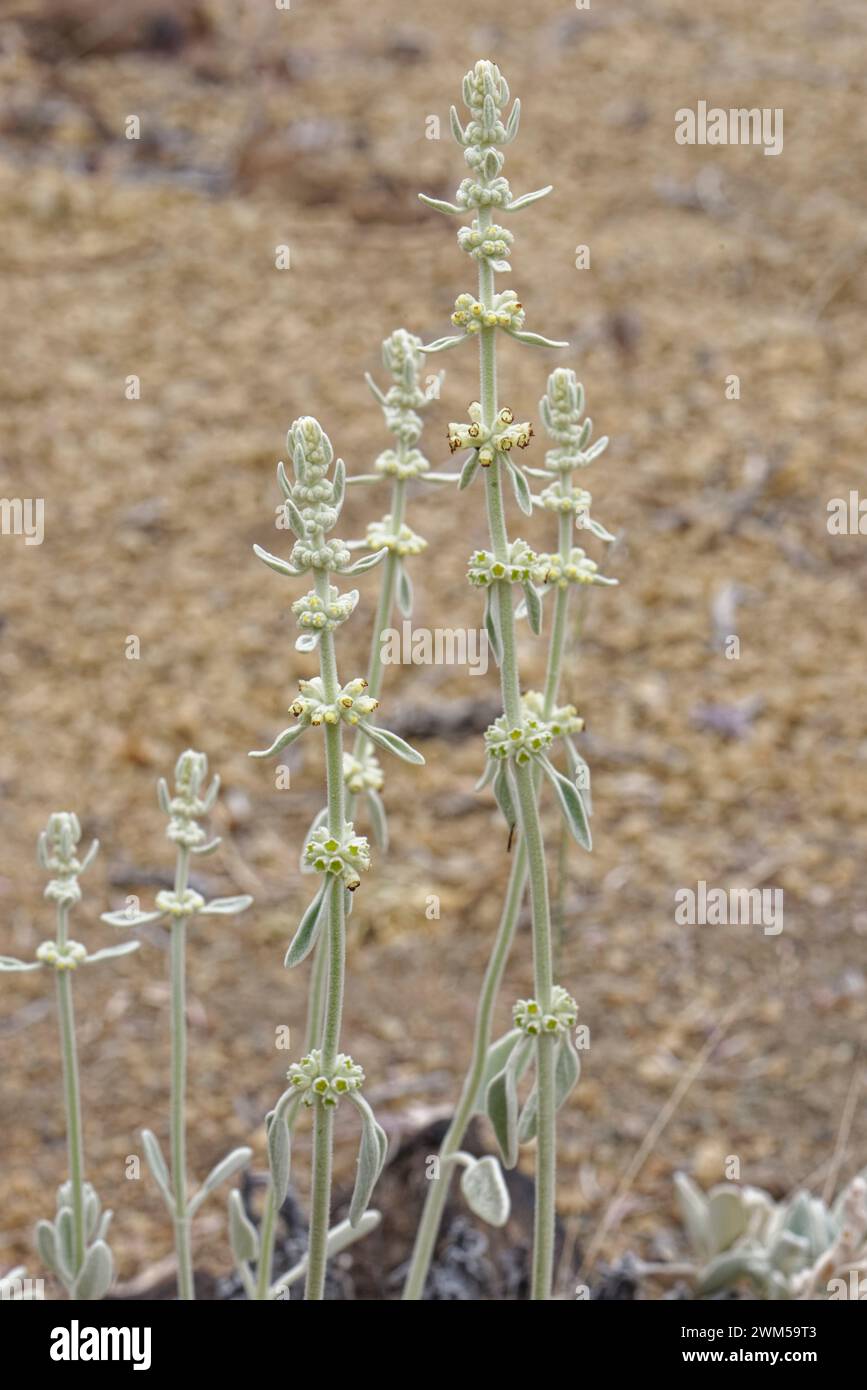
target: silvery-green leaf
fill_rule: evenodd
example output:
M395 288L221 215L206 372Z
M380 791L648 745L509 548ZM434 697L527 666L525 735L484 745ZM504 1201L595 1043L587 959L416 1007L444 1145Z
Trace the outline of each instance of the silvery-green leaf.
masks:
M161 809L166 815L170 815L170 796L167 782L164 777L160 777L157 784L158 796L158 801Z
M589 529L593 535L602 540L608 542L613 542L616 538L599 522L589 517L586 517L583 529ZM607 584L612 586L617 584L617 580L597 575L596 582Z
M260 560L278 573L292 577L298 577L302 572L287 561L275 556L258 545L253 545L254 552Z
M493 791L499 807L510 830L516 824L517 816L512 795L512 791L509 778L508 759L503 759L498 762L496 773L493 782Z
M376 789L368 788L365 793L369 809L373 834L377 845L385 851L388 847L389 839L386 810L383 800Z
M101 1209L101 1202L95 1190L90 1184L86 1184L84 1196L85 1214L85 1236L88 1241L93 1240L96 1235L99 1224L99 1220Z
M307 528L303 517L297 506L287 493L282 504L282 510L291 529L298 539L305 539L307 534Z
M343 1221L329 1231L326 1243L326 1253L329 1260L377 1228L381 1221L381 1213L368 1208L354 1229L348 1220ZM305 1275L307 1267L306 1255L302 1260L274 1283L269 1290L269 1297L273 1298L282 1290L290 1287L297 1282Z
M458 485L458 490L464 490L470 485L478 470L479 466L479 455L478 450L473 450L463 465L459 478Z
M207 856L213 853L218 849L222 842L221 837L217 836L210 841L203 845L191 847L191 853L197 856Z
M557 795L567 825L574 839L588 851L592 849L592 840L589 824L579 792L571 782L556 770L546 758L539 759Z
M436 340L432 343L422 347L421 351L428 355L449 349L465 340L465 334L448 336Z
M170 1210L174 1209L174 1199L171 1187L171 1179L158 1140L152 1131L145 1129L142 1133L142 1142L146 1158L152 1174Z
M608 436L601 436L586 452L585 456L588 462L593 460L597 457L607 448L609 441ZM579 443L579 447L583 449L583 445Z
M344 461L340 458L336 462L332 479L333 493L332 504L339 513L342 508L345 496L346 478L346 469Z
M532 516L533 506L529 486L522 470L507 457L506 462L509 475L517 503L521 511L528 516Z
M435 199L423 194L418 194L419 200L431 208L447 215L464 215L464 210L457 206L444 200ZM422 351L429 352L431 348L423 348Z
M291 497L292 485L287 475L282 459L277 466L277 474L278 484L283 495L287 499Z
M93 954L87 954L84 964L89 964L110 958L129 954L139 949L141 945L140 941L136 940L119 944L114 946L101 949Z
M374 397L381 406L386 407L388 403L385 396L369 373L365 372L364 379ZM350 477L349 482L351 483L355 480Z
M369 571L383 561L389 552L386 546L379 550L358 560L340 573L345 576L352 576Z
M295 742L305 730L306 726L299 723L286 729L279 734L273 744L268 749L251 751L247 756L258 758L269 757ZM302 636L313 636L313 634L302 634Z
M450 124L453 137L458 144L463 146L465 142L465 134L459 118L458 113L454 105L450 106Z
M61 1280L69 1287L75 1276L74 1239L74 1226L72 1208L64 1206L58 1212L55 1222L55 1267Z
M401 738L393 732L360 721L358 726L372 742L381 748L392 753L408 763L415 765L424 765L425 761L424 757Z
M437 471L432 471L420 475L419 481L424 483L445 484L451 484L459 482L460 478L460 474L452 473L444 473Z
M542 609L539 594L532 583L522 584L526 612L531 630L536 635L540 635L542 627Z
M378 484L383 480L380 474L357 474L347 477L347 486L366 485Z
M477 1093L475 1107L476 1113L484 1113L487 1088L494 1076L503 1070L513 1050L524 1035L521 1029L514 1028L490 1045L486 1055L484 1069Z
M701 1276L695 1291L700 1296L710 1295L734 1284L744 1277L756 1278L758 1274L757 1263L754 1256L748 1250L727 1252L710 1261L701 1272Z
M349 1220L351 1227L356 1227L368 1206L372 1192L384 1165L388 1143L384 1130L379 1126L369 1105L360 1095L352 1094L351 1099L360 1113L362 1121L362 1133L357 1163L356 1179L350 1206Z
M73 1293L74 1298L85 1301L93 1301L103 1299L111 1284L113 1275L113 1259L109 1248L105 1242L97 1240L87 1252L82 1269L75 1282Z
M36 1227L35 1237L37 1250L42 1261L52 1272L57 1273L55 1232L53 1224L46 1220L40 1220Z
M713 1189L707 1196L707 1227L713 1253L719 1253L728 1250L747 1228L748 1214L741 1192L735 1185L721 1184Z
M252 1156L252 1148L241 1146L230 1152L226 1157L213 1167L200 1188L189 1204L189 1214L192 1216L206 1198L210 1194L225 1181L232 1177L246 1165Z
M506 1225L510 1212L510 1199L500 1167L495 1157L489 1155L464 1168L460 1181L461 1191L471 1211L491 1226L500 1227Z
M484 625L488 640L497 666L502 666L502 645L499 624L499 616L492 588L487 589L484 617Z
M524 1038L520 1044L511 1051L502 1070L494 1076L488 1086L485 1101L485 1110L494 1130L505 1166L510 1169L517 1163L518 1153L517 1129L518 1109L517 1082L523 1064L529 1056L532 1044L530 1039Z
M98 1225L96 1234L98 1239L105 1240L113 1215L113 1209L107 1209L102 1215Z
M317 872L312 866L306 863L304 858L306 846L316 829L326 821L328 812L327 806L323 806L315 815L302 842L302 847L299 859L299 869L302 874L309 876Z
M251 895L238 895L210 900L200 911L200 915L204 916L213 915L234 915L245 910L254 902Z
M490 757L486 757L483 771L475 786L475 790L479 791L491 783L494 779L497 773L499 765L498 761Z
M43 962L25 963L11 957L2 956L0 959L0 971L15 972L23 972L36 970L42 968Z
M580 1059L568 1034L563 1036L558 1044L555 1066L555 1108L559 1109L577 1084L580 1076ZM534 1085L518 1121L518 1143L524 1144L536 1137L537 1125L537 1108L538 1100L537 1085Z
M505 328L506 332L516 340L526 345L561 349L569 346L568 342L551 340L538 333L521 330Z
M316 943L325 913L327 897L331 884L327 879L321 886L305 912L284 958L284 966L291 969L303 961Z
M571 738L563 739L570 776L580 795L587 815L591 817L593 813L592 804L591 777L589 766L577 750Z
M304 632L299 635L296 640L294 645L296 650L300 652L311 652L316 649L320 641L321 634L318 632Z
M553 187L552 184L538 190L522 195L508 204L503 210L507 212L513 212L526 207L550 193Z
M135 910L123 909L100 914L100 920L110 925L118 927L136 927L157 921L166 914L159 911L143 912Z
M398 560L398 569L396 594L398 607L405 618L412 618L413 590L411 581L405 565L402 560Z
M673 1182L677 1204L693 1249L700 1258L705 1259L711 1254L706 1198L699 1188L687 1174L679 1172L674 1175Z
M259 1238L257 1229L249 1219L244 1209L240 1192L235 1188L229 1195L228 1205L230 1246L236 1263L241 1264L256 1261L259 1253Z
M276 1205L278 1209L283 1205L288 1189L290 1171L291 1151L289 1130L285 1115L278 1108L273 1117L268 1130L267 1141L269 1164Z
M508 142L511 143L517 134L519 126L521 107L520 99L516 98L506 125L506 133Z

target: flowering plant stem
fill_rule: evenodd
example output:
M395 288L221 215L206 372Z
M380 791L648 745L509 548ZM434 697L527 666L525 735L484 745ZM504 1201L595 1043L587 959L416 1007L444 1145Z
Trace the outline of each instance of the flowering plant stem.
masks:
M187 1207L186 1146L186 1116L185 1112L187 1056L186 999L186 922L182 916L172 920L170 928L171 940L170 972L171 978L171 1065L170 1144L178 1293L179 1300L192 1301L195 1297L190 1238L190 1220ZM188 885L190 851L188 847L178 845L174 884L175 893L180 899L186 893Z
M313 1185L305 1298L320 1301L324 1296L331 1193L333 1133L333 1112L322 1103L314 1102ZM329 894L328 930L321 947L327 961L324 1023L321 1043L323 1072L329 1073L335 1065L339 1045L343 1000L345 960L345 904L343 892L336 888ZM341 838L345 819L342 736L341 724L337 723L325 727L328 829L337 839ZM326 700L332 704L337 698L339 690L333 634L324 632L320 641L320 671ZM316 570L315 591L325 603L329 599L329 574L327 570Z
M56 977L67 1130L68 1155L73 1219L73 1235L74 1275L78 1274L84 1262L85 1252L84 1166L79 1074L75 1037L74 1014L70 971L57 970ZM67 944L69 905L60 901L57 906L57 943L60 948Z
M403 1297L422 1298L455 1164L467 1164L458 1150L473 1114L483 1108L491 1119L506 1167L515 1166L520 1143L536 1138L536 1196L531 1298L543 1300L551 1297L555 1217L556 1111L578 1080L581 1065L571 1035L578 1005L553 978L553 948L547 872L538 801L543 774L552 784L572 838L590 850L589 806L572 780L560 774L545 754L555 738L563 738L571 775L587 768L569 736L583 727L571 706L555 709L565 648L569 586L612 583L572 540L574 524L604 540L614 539L590 514L591 494L573 484L572 475L605 449L607 438L587 448L593 422L583 420L583 390L568 369L553 372L540 407L545 428L558 446L546 454L545 469L526 470L549 485L536 497L509 451L526 447L533 430L497 404L496 334L502 330L525 345L564 347L523 329L524 311L514 292L495 294L494 271L508 271L512 233L493 221L492 208L513 212L550 192L548 187L515 199L502 173L503 149L517 134L520 109L516 101L507 120L508 85L494 64L480 60L464 79L463 94L472 116L465 129L452 107L452 131L473 173L461 183L455 204L422 196L424 203L449 216L473 208L475 221L458 232L458 244L479 262L478 295L460 294L451 320L463 333L437 340L422 351L444 352L472 335L479 340L480 398L469 406L470 422L449 425L449 446L472 450L461 471L460 490L470 485L480 465L485 476L486 508L492 549L471 556L469 578L489 591L485 624L500 667L503 713L485 735L488 764L480 786L490 782L510 829L519 830L506 901L481 991L470 1067L429 1187ZM530 892L535 1000L519 1000L513 1010L514 1028L492 1047L490 1026L527 883ZM541 599L554 589L545 692L522 695L516 649L515 618L525 614L537 636L542 626ZM520 509L530 516L535 505L558 514L558 548L554 554L536 555L523 540L509 541L503 503L503 476L509 477ZM497 1226L508 1218L508 1195L473 1204L480 1182L464 1173L460 1186L472 1210ZM518 1119L517 1083L535 1053L535 1085ZM515 613L512 584L522 584L525 601Z
M403 1294L404 1300L418 1300L422 1297L455 1167L448 1159L460 1149L473 1115L491 1041L494 1010L511 950L527 886L528 859L525 841L520 838L511 867L502 915L484 977L477 1011L471 1060L456 1110L440 1148L440 1176L430 1182ZM569 589L557 589L555 597L544 697L544 717L549 718L556 704L560 684L567 626ZM568 555L572 536L571 516L560 518L560 552ZM541 769L533 767L534 796L538 795Z

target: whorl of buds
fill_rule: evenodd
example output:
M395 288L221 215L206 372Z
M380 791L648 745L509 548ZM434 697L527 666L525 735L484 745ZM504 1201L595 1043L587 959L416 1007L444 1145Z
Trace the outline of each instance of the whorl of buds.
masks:
M314 591L310 591L292 604L292 611L300 627L305 631L332 632L349 618L357 605L359 595L356 589L342 595L334 585L329 585L329 597L327 603Z
M81 895L78 878L92 862L98 850L98 842L94 840L83 860L79 860L76 852L81 836L80 824L75 813L57 812L50 816L45 830L41 832L38 841L37 855L40 865L51 875L43 895L59 904L70 906L80 901Z
M342 720L353 726L379 708L379 701L363 693L367 688L367 681L360 677L354 679L341 688L333 702L327 699L322 678L314 677L310 681L299 681L299 696L290 707L289 712L296 716L303 726L312 725L317 727L323 724L335 725Z
M371 550L388 549L399 557L421 554L427 547L427 541L411 529L406 523L402 523L395 534L393 527L393 519L390 514L385 516L379 521L374 521L368 525L366 535L366 544Z
M355 835L352 823L344 823L342 835L338 838L331 833L327 826L322 826L313 831L305 848L304 863L320 872L340 877L345 887L351 892L359 886L361 873L370 868L370 855L368 842L365 837Z
M507 454L515 447L523 449L527 447L534 432L529 422L515 422L511 408L505 407L498 412L493 426L489 429L484 426L482 408L479 402L472 402L468 408L469 423L451 422L448 428L448 440L451 453L466 448L475 448L478 452L478 461L484 467L490 466L498 455Z
M349 752L343 752L343 769L345 786L351 794L358 795L369 790L380 792L384 784L384 776L377 758L366 748L360 758Z
M568 561L559 554L538 554L533 571L533 581L537 584L551 587L566 588L569 584L615 586L618 580L601 575L597 564L579 547L571 547Z
M175 844L191 849L201 846L207 838L205 830L197 823L199 819L210 811L215 803L220 785L220 778L215 776L206 792L202 793L208 771L207 756L194 750L186 750L178 759L175 769L175 795L169 800L165 779L160 779L158 786L161 805L170 817L166 832L167 838Z
M506 561L499 561L491 551L478 550L471 555L468 570L468 576L470 583L476 586L488 586L496 582L526 583L532 578L532 572L537 560L536 554L523 539L517 538L508 544Z
M287 1073L290 1084L303 1098L303 1103L310 1107L317 1099L328 1108L335 1108L342 1097L361 1090L365 1078L363 1070L348 1054L338 1053L332 1070L326 1073L323 1069L322 1053L320 1049L314 1049L298 1063L292 1064Z
M524 324L525 312L514 291L508 290L494 294L491 307L487 308L483 303L470 293L462 293L457 297L451 319L454 325L462 328L468 334L476 334L483 328L493 328L500 327L510 331L520 330Z
M570 1031L576 1024L578 1007L573 997L561 986L552 987L550 1007L548 1011L544 1011L535 999L521 999L513 1006L513 1019L516 1026L529 1036L538 1036L542 1034L562 1035Z
M41 963L54 966L58 970L73 970L88 957L85 945L75 941L69 940L63 944L53 941L45 941L36 950L36 959Z

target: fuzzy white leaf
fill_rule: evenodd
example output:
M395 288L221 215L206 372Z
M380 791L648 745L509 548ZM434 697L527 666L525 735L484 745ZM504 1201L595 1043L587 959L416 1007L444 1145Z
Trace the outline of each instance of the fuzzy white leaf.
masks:
M510 1199L500 1166L495 1157L487 1156L464 1168L460 1181L461 1191L471 1211L491 1226L500 1227L506 1225L510 1212Z

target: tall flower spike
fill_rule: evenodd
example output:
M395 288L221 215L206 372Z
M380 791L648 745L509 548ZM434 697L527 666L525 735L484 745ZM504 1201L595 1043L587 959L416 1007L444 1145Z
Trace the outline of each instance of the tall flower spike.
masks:
M63 1076L63 1090L70 1178L58 1189L55 1220L39 1220L36 1230L36 1245L43 1263L52 1271L73 1300L99 1300L107 1293L113 1278L113 1258L106 1239L112 1212L103 1213L100 1201L92 1185L84 1180L85 1158L72 985L72 978L79 966L137 951L140 942L129 942L89 953L85 945L68 937L70 911L82 898L77 879L93 860L99 846L95 840L81 861L76 852L82 834L77 816L71 812L54 812L39 837L37 851L39 863L51 876L44 895L56 904L55 937L38 945L33 963L0 956L0 972L28 972L43 969L54 970Z
M292 423L287 438L295 479L290 481L282 462L277 466L278 482L284 497L282 508L284 519L297 538L288 562L256 545L253 550L263 562L279 573L295 578L309 571L319 575L335 572L349 576L366 572L386 557L385 548L352 563L349 544L338 538L326 539L336 525L343 505L346 485L345 465L338 459L330 476L334 455L330 440L314 417L301 417ZM316 588L292 606L303 630L296 642L297 650L310 651L315 648L324 630L330 631L352 613L358 596L354 591L342 596L334 586L329 586L325 595Z
M167 837L176 849L174 887L157 893L154 912L127 909L102 914L102 920L115 927L133 927L164 919L170 931L170 1033L171 1037L170 1114L171 1162L167 1164L156 1135L148 1129L142 1132L143 1147L153 1177L174 1224L179 1299L187 1301L195 1298L190 1232L191 1218L215 1188L241 1170L253 1153L248 1147L236 1148L214 1167L194 1196L189 1196L186 1162L186 1071L187 1035L185 982L187 926L195 917L235 915L245 910L254 901L247 895L207 900L188 885L191 854L210 854L221 844L218 837L210 841L198 821L212 810L220 790L219 776L208 782L208 761L205 754L189 748L180 755L175 766L173 795L163 777L158 780L158 801L168 818Z

